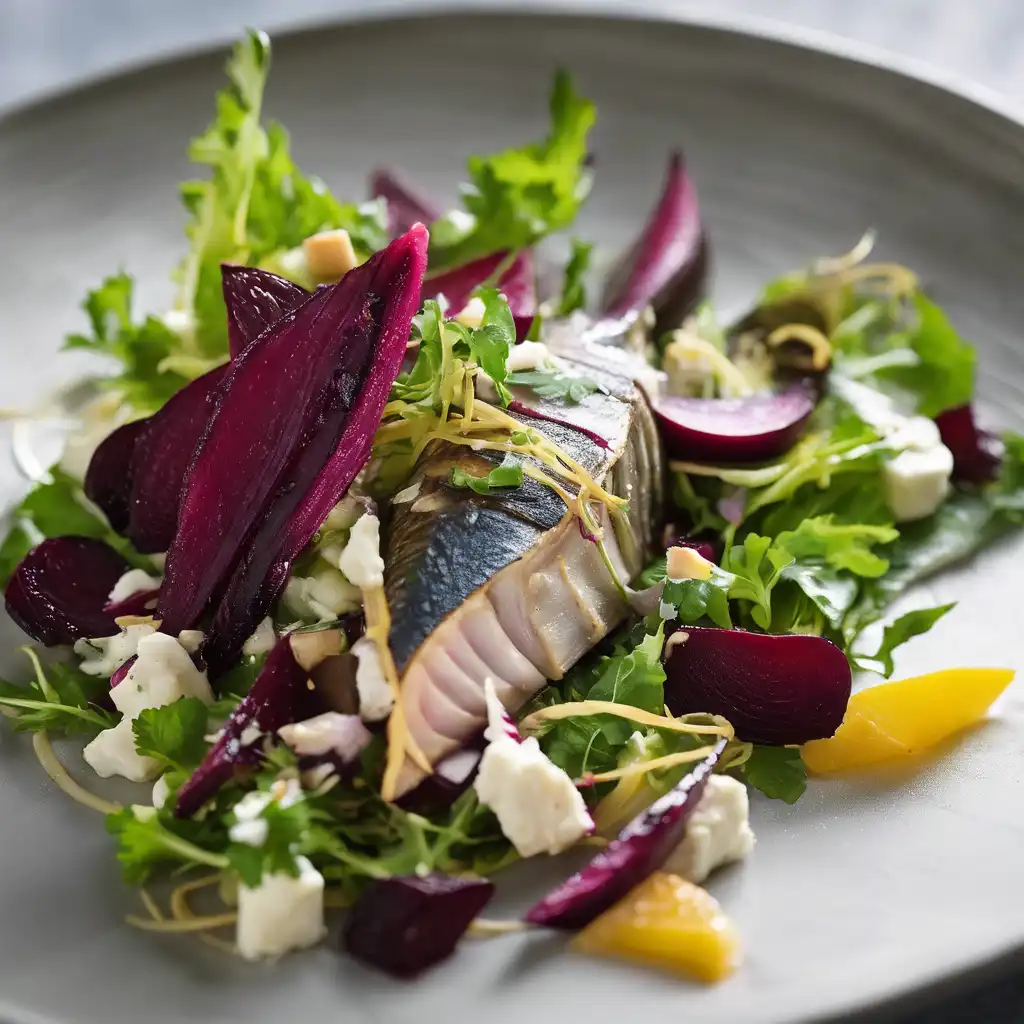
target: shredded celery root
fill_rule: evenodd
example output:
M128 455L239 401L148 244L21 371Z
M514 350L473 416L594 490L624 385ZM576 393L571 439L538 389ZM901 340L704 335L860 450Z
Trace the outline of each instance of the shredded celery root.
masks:
M51 779L69 796L81 804L105 815L119 812L124 808L119 804L108 801L87 790L74 780L56 757L46 731L42 730L32 735L32 746L38 760Z
M690 331L681 329L672 333L672 340L666 349L666 358L675 353L704 357L707 360L724 393L729 397L746 397L753 393L750 384L737 366L714 344Z
M169 914L165 914L152 896L144 888L140 890L140 896L149 916L148 918L132 915L125 917L128 924L143 930L167 933L195 933L205 943L224 952L237 955L237 949L233 943L206 933L233 925L237 922L237 912L231 911L208 915L195 914L187 898L193 893L221 883L222 873L216 872L179 884L169 895Z
M731 723L718 716L697 716L704 718L712 718L712 724L699 723L690 721L693 716L682 716L678 718L665 715L659 715L631 706L608 701L584 700L553 705L534 712L519 723L520 730L526 732L535 731L546 722L575 717L585 717L602 714L608 714L640 724L682 733L720 737L731 740L735 737Z
M815 370L826 370L831 358L832 349L828 338L818 329L810 325L798 323L790 323L777 328L769 334L766 340L769 348L774 348L788 341L798 341L807 345L811 351L811 367Z
M478 918L471 922L466 934L471 937L482 938L496 937L502 935L520 932L526 930L530 927L524 920L501 920L482 918Z
M622 768L599 773L587 773L581 781L594 784L615 781L634 776L643 776L652 772L668 769L679 765L703 760L714 752L715 746L706 746L697 749L670 754L657 758L632 764Z

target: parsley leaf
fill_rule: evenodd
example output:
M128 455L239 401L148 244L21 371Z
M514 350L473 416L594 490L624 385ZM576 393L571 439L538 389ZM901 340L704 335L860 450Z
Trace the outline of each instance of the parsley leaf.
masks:
M720 628L732 628L732 623L728 603L728 597L734 581L733 575L714 566L708 580L667 580L662 595L662 604L672 605L682 624L695 625L705 616Z
M106 278L96 289L88 293L83 303L91 328L91 334L72 334L66 338L64 348L79 349L116 360L121 364L121 370L112 382L134 409L145 414L154 412L187 382L188 378L180 373L165 371L164 364L180 347L182 339L162 321L149 315L139 324L132 320L133 280L127 273L121 272Z
M589 269L594 245L574 238L571 242L571 253L564 272L562 292L556 307L556 316L565 317L586 306L586 298L585 277Z
M507 458L499 465L482 477L475 476L458 466L452 466L450 481L452 486L459 488L468 488L481 495L491 494L495 490L519 487L523 482L523 471L521 462Z
M0 679L0 706L12 709L18 714L10 719L14 730L32 732L43 730L68 735L92 736L116 723L116 716L100 708L96 703L109 692L109 679L87 675L72 665L56 662L44 669L34 649L24 646L23 651L33 663L35 678L23 687Z
M452 211L431 226L430 271L435 274L502 250L513 251L529 247L544 236L569 226L589 191L592 176L585 166L588 133L595 120L595 106L575 92L570 76L561 71L556 74L550 102L550 132L545 140L487 156L472 156L468 162L469 183L462 188L465 211Z
M164 770L169 769L188 772L197 768L206 754L208 746L204 739L207 732L208 710L203 702L195 698L183 698L165 706L143 710L133 722L136 748L139 754L156 759Z
M603 389L589 377L566 375L556 368L519 372L508 375L505 382L512 385L529 387L539 396L557 401L579 404L589 395Z
M915 610L904 614L885 627L878 650L871 656L858 656L854 659L858 668L876 672L886 678L890 677L894 672L893 650L913 638L929 631L936 622L955 607L956 602L932 608Z
M871 550L874 545L891 543L900 535L894 527L859 523L851 524L836 524L831 514L804 520L796 530L782 532L775 539L776 545L790 552L796 560L820 559L833 568L865 577L879 577L888 569L888 561Z
M751 756L738 770L747 783L772 799L780 799L789 804L794 804L805 791L807 782L806 769L797 748L754 745Z
M771 600L772 591L780 579L784 569L794 561L793 556L786 550L773 546L771 538L748 534L741 545L736 545L729 550L725 558L725 569L734 575L729 591L729 598L751 602L750 614L753 620L762 630L770 629L772 619Z

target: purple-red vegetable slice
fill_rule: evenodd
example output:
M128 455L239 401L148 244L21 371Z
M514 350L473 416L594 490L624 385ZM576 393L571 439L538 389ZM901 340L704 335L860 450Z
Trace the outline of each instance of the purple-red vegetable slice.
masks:
M702 295L707 274L708 247L695 188L685 169L682 154L672 154L660 197L639 237L610 274L605 289L602 313L607 318L619 318L653 305L660 330L677 326L694 310Z
M474 289L485 283L502 265L508 257L508 253L503 251L482 258L426 280L423 286L423 299L434 298L443 293L449 304L447 314L452 315L460 311L468 302ZM517 339L522 340L537 311L537 304L532 253L528 250L522 250L502 273L496 283L496 287L505 294L517 328Z
M403 179L397 172L391 169L379 168L372 173L369 180L371 198L383 198L387 203L389 232L394 237L404 233L417 223L429 223L439 218L442 212L436 205Z
M664 396L655 403L655 414L667 449L672 456L689 461L712 463L744 463L768 460L784 454L799 440L816 403L815 390L802 381L774 394L732 399L711 399Z
M26 555L16 568L6 588L5 595L7 611L18 626L36 640L46 646L69 644L82 637L104 637L116 634L119 628L111 615L104 610L110 593L119 579L130 567L123 557L103 541L88 537L66 536L45 540Z
M576 930L583 927L617 902L662 865L683 838L687 821L700 800L707 782L726 744L724 739L717 742L712 752L681 780L678 784L625 826L618 836L588 864L533 906L525 916L529 923L555 928Z
M935 419L943 443L952 452L954 459L953 479L976 484L984 484L997 478L1002 460L1002 447L999 438L991 432L977 428L972 405L967 404L940 413Z
M228 371L228 366L220 366L192 381L170 398L158 412L148 419L136 443L131 462L131 496L126 534L140 553L155 553L167 551L175 536L179 504L188 471L215 407L220 387Z
M112 528L119 533L125 533L129 522L132 485L131 466L137 441L149 421L144 419L130 422L116 429L97 447L88 465L83 485L86 496L103 511Z
M433 772L411 791L399 800L399 805L405 810L425 815L450 807L459 796L469 788L475 778L483 752L484 741L481 733L474 742L475 746L467 746L448 755L436 764Z
M685 626L667 641L665 699L667 708L675 715L697 712L721 715L731 722L740 740L775 745L798 744L833 735L843 720L851 692L851 668L840 647L819 636L789 634L771 635L734 630ZM685 632L685 640L674 640Z
M322 347L328 352L328 375L314 416L307 414L304 435L291 462L279 476L274 492L228 581L202 651L215 675L229 666L283 586L292 562L314 535L333 506L340 500L369 457L373 437L405 355L412 319L420 305L420 290L426 265L428 233L420 224L363 265L349 272L338 286L340 317L320 331ZM331 314L334 292L329 292L321 322ZM268 344L268 335L260 345L261 352Z
M262 734L274 734L282 726L311 717L322 710L317 693L307 686L308 674L294 659L288 636L277 642L249 692L236 707L221 732L220 737L207 754L200 766L179 790L174 813L180 817L190 817L215 795L220 788L233 778L236 768L250 767L260 762L263 756L262 743L242 744L243 733L252 726Z
M342 933L343 946L348 953L362 962L400 978L414 977L451 955L459 940L493 895L495 886L487 880L431 874L424 876L400 876L374 881L360 896L346 915Z
M261 269L222 263L222 286L228 317L229 346L231 357L236 357L256 338L304 302L310 295L304 288L282 277Z

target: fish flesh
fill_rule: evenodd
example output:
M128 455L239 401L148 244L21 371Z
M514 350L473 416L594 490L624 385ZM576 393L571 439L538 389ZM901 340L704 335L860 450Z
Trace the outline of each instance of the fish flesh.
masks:
M506 710L515 712L549 681L558 679L627 615L629 609L596 544L584 537L578 520L554 490L527 476L520 487L484 495L449 484L453 465L481 477L502 460L504 454L438 441L425 450L393 508L385 537L385 585L392 618L390 645L399 674L402 704L409 736L434 764L477 735L487 722L483 683L490 678ZM608 491L629 501L627 512L614 523L603 503L591 503L604 531L605 548L619 580L628 583L645 567L663 501L663 459L655 423L646 397L630 376L607 371L607 353L577 337L555 351L568 371L591 378L601 388L575 405L539 397L526 387L512 389L524 408L510 415L558 445ZM424 773L407 758L398 780L398 797L421 782Z

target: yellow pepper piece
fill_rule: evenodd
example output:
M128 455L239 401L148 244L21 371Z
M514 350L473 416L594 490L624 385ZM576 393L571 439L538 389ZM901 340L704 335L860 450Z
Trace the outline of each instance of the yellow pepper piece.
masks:
M800 753L809 771L819 774L841 771L915 754L931 747L982 718L990 706L1014 678L1015 670L987 668L961 668L947 670L876 686L860 691L851 697L842 725L832 738L805 743Z
M624 959L710 982L720 981L730 975L742 960L742 950L738 934L716 900L701 888L675 875L656 872L634 889L617 904L593 921L574 938L572 948L585 953Z

